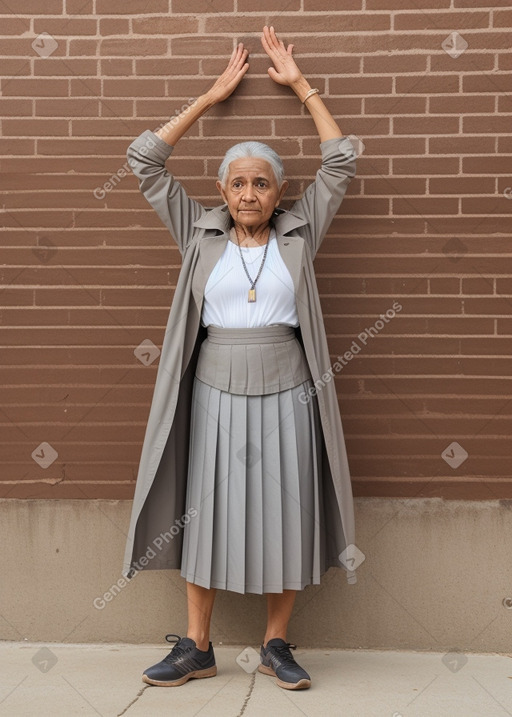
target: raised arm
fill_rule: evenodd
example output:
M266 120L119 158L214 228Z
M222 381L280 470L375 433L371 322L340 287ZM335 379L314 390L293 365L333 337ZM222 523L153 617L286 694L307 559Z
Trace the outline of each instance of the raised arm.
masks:
M233 51L227 67L223 74L218 78L212 87L179 115L171 120L155 133L168 144L174 146L177 142L190 127L198 119L209 109L214 105L224 100L231 95L249 68L249 64L246 60L248 56L248 50L244 48L243 43L239 43Z
M181 113L155 132L147 130L134 140L128 148L127 153L128 162L139 182L140 191L157 213L161 220L171 233L182 255L188 240L192 223L200 217L205 208L200 203L189 197L181 183L166 170L165 163L180 138L209 108L227 98L238 85L249 66L246 61L248 53L241 42L233 52L226 69L209 90L198 98Z
M355 176L356 166L356 153L350 140L345 136L317 92L311 95L305 102L319 133L322 164L316 175L316 179L305 190L302 197L295 202L290 210L308 220L303 229L313 257L314 257L342 201L351 179ZM261 40L264 48L274 65L268 69L269 76L277 83L291 87L302 102L312 88L301 72L292 56L293 43L286 48L282 41L278 40L273 27L265 26Z
M264 48L274 65L268 69L269 76L277 83L291 87L302 102L312 88L298 67L292 55L293 44L289 44L287 49L282 41L277 38L274 28L265 26L261 40ZM313 94L304 102L311 114L322 142L328 139L342 137L343 133L318 94Z

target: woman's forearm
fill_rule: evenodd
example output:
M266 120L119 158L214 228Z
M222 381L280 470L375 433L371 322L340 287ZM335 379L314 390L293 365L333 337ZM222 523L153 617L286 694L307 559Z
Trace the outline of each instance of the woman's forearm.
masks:
M208 93L201 95L180 114L172 118L168 123L154 133L168 144L174 146L189 128L209 109L216 103Z
M317 92L308 98L305 104L311 115L315 123L320 138L320 142L330 139L344 136L340 128L329 111ZM302 76L300 80L293 84L292 88L302 102L311 87L308 81Z

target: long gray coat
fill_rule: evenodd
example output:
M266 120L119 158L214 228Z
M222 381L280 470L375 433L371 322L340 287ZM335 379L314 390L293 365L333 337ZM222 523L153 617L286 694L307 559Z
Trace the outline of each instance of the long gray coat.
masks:
M170 231L182 255L182 265L170 310L140 462L122 574L130 578L140 569L180 569L183 527L192 518L184 516L188 462L188 449L192 385L200 345L208 331L200 323L204 289L209 276L229 240L230 216L227 204L209 209L189 197L184 188L164 167L174 148L147 129L127 149L128 162L139 180L140 190ZM299 323L297 333L315 383L323 436L322 447L323 496L325 517L325 565L345 568L349 584L357 581L352 562L338 559L341 552L351 546L344 556L351 555L355 539L353 499L343 431L332 373L326 374L331 364L321 308L312 261L355 173L355 151L349 139L344 137L321 141L322 164L315 178L289 212L280 208L274 222L279 250L293 280Z

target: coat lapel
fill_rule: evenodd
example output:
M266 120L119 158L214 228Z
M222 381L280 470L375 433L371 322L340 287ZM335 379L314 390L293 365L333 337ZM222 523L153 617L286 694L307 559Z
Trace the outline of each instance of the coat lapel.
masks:
M203 300L205 287L211 272L225 249L232 220L226 203L205 212L200 218L193 223L194 227L205 230L205 235L200 239L199 256L199 264L202 270L195 278L192 289L195 303L200 314ZM302 247L304 240L301 236L288 235L292 230L307 223L306 219L290 211L278 208L275 224L278 247L282 258L289 271L293 281L296 298L298 293L301 267L302 263Z

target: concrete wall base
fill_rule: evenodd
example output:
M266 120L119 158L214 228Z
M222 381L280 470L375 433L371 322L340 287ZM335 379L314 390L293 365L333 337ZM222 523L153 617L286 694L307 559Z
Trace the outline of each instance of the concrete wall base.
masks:
M505 605L508 597L512 606L512 501L446 501L442 499L356 498L356 544L366 557L357 570L358 583L349 586L343 569L331 568L323 577L321 586L310 586L298 594L287 638L303 647L361 648L485 652L511 652L512 608ZM119 580L131 505L130 501L82 500L21 500L1 499L0 542L2 549L1 609L2 639L16 641L161 643L166 633L186 634L186 583L177 571L142 571L124 587L111 589ZM213 643L259 645L265 629L265 597L218 591L213 617L211 637Z

